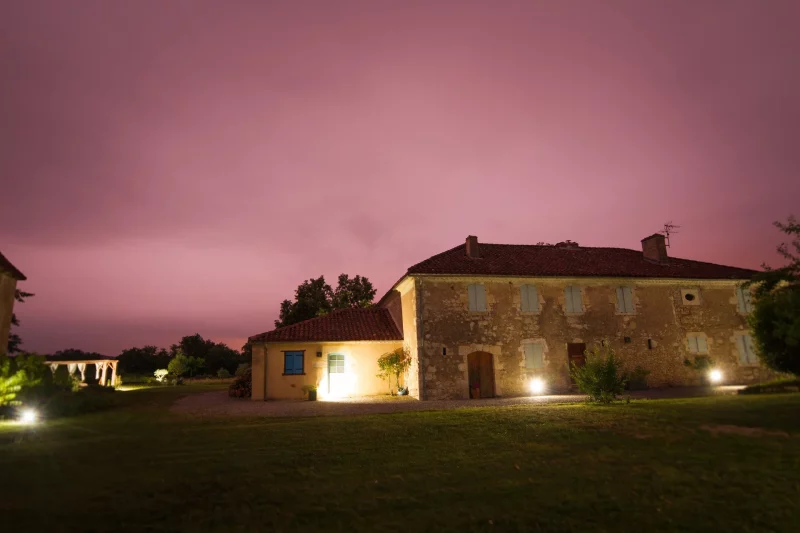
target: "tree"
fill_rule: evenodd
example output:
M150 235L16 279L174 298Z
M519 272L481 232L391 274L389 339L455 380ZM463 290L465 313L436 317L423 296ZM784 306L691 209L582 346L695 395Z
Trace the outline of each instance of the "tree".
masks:
M205 358L205 368L207 373L213 375L217 374L220 370L225 369L230 375L234 372L243 359L241 353L229 347L225 343L220 343L214 345L209 349Z
M242 359L242 363L249 365L252 363L252 345L249 341L243 345L241 349Z
M755 288L755 300L753 310L748 318L759 357L766 366L777 371L800 375L800 227L795 218L790 216L786 223L775 222L774 225L792 239L789 245L785 242L778 246L777 252L788 261L784 267L773 269L764 264L765 271L754 276L751 283Z
M168 351L162 348L160 349L155 346L148 345L141 348L135 347L123 350L118 357L120 373L131 374L150 375L158 369L164 369L168 364L170 359L170 355Z
M282 327L327 314L334 309L369 307L372 303L376 292L368 278L357 275L352 279L346 274L341 274L338 279L337 290L333 291L330 285L325 282L324 276L307 280L297 287L294 301L288 300L281 301L279 319L275 321L275 328Z
M20 336L16 333L10 333L8 343L7 350L9 354L19 352L22 341ZM24 303L26 298L36 296L32 293L25 292L16 288L15 295L15 300L19 303ZM12 313L11 324L14 326L18 327L20 323L15 313Z
M391 377L395 378L397 389L400 388L399 378L404 373L411 363L410 350L404 346L382 355L378 360L378 364L380 371L377 376L390 382L391 388Z
M168 368L169 374L175 377L182 377L188 373L191 377L206 364L202 358L188 356L180 350L178 350L174 357L170 361L167 368Z
M343 273L338 277L338 284L333 296L332 304L335 309L350 308L365 308L371 306L374 298L376 294L376 290L368 279L357 274L354 278L350 279L348 275Z
M318 278L306 280L295 290L295 301L285 300L281 303L279 319L275 321L275 328L282 327L327 314L332 308L332 302L333 292L330 286L325 282L324 275Z

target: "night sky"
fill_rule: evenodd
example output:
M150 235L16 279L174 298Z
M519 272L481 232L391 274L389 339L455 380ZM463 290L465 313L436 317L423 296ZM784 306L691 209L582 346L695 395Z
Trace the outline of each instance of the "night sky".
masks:
M412 264L461 243L471 233L484 242L525 243L571 239L583 245L639 248L639 241L670 220L683 227L673 239L671 255L746 267L778 262L774 249L782 237L770 222L800 212L800 3L793 1L536 2L396 1L181 1L5 0L0 23L0 250L30 278L19 287L37 295L17 308L25 349L46 352L72 347L115 355L125 346L166 345L195 332L238 348L247 336L271 329L280 304L302 280L324 274L332 283L340 272L369 276L381 295Z

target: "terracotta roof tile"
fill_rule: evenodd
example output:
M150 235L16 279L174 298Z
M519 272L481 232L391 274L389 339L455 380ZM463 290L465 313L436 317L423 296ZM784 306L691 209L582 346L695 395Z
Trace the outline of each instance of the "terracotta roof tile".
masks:
M380 307L373 307L364 309L345 309L333 311L327 315L315 318L250 337L249 340L255 342L283 342L306 341L312 342L333 341L380 341L403 340L403 336L398 329L388 310Z
M551 276L582 277L631 277L656 278L729 279L748 279L757 272L752 270L678 258L669 258L666 263L658 263L645 259L641 251L619 248L603 248L572 246L536 245L513 245L480 243L479 248L479 258L467 257L464 244L433 256L409 268L408 274L492 275L544 277Z

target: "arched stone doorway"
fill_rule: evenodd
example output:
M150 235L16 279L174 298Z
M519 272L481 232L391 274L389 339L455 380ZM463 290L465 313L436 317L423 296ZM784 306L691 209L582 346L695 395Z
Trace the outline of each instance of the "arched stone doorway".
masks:
M492 354L485 352L474 352L467 355L468 371L469 396L472 399L483 398L490 398L495 396L495 384L493 358Z

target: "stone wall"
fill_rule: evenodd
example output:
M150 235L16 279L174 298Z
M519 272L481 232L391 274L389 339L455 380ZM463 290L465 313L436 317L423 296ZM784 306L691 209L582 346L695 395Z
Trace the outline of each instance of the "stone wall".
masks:
M653 387L699 384L700 374L684 365L684 359L695 357L688 350L686 335L693 332L704 333L708 340L709 356L723 372L726 383L746 383L775 377L773 373L758 366L743 366L738 363L736 336L747 332L746 317L737 310L736 281L515 278L479 278L424 276L414 286L422 288L422 320L423 328L421 354L425 399L468 398L467 355L475 350L493 354L497 395L527 395L527 384L533 376L543 377L552 391L564 391L570 387L567 358L567 342L585 342L588 346L607 338L628 371L640 366L649 371L648 384ZM527 371L522 346L525 341L543 344L544 369ZM486 291L487 312L469 312L467 286L471 283L483 283ZM535 285L539 296L539 312L520 312L520 287L523 283ZM566 313L564 289L567 285L580 286L584 309L582 313ZM623 315L617 311L617 286L632 287L635 313ZM682 297L686 290L695 290L699 297L690 303ZM405 304L402 319L408 324Z
M403 345L409 351L411 358L411 363L405 378L405 382L409 389L409 396L419 399L425 399L420 395L424 388L421 383L421 378L419 361L418 328L418 299L420 294L417 286L419 282L413 278L407 278L397 286L401 301L401 311L402 329L404 338Z
M16 279L4 271L0 270L0 354L5 354L7 350L11 318L13 313L14 299L16 287Z

